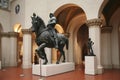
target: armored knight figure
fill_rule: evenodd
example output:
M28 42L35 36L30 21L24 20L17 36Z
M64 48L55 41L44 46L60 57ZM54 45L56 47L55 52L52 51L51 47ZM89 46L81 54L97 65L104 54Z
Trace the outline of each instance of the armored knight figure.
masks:
M48 25L47 26L50 31L50 32L54 38L55 42L54 41L55 48L58 48L58 41L57 34L54 27L55 27L57 20L53 13L51 13L49 14L50 20L48 21Z
M34 14L33 12L33 17L31 17L33 21L34 22L35 22L36 16L35 12ZM33 23L32 22L32 24L33 24Z

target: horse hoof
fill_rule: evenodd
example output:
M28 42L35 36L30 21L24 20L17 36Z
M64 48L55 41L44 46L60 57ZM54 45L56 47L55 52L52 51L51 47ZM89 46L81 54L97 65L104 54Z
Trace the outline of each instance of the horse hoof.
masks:
M56 64L59 64L59 62L56 62Z
M46 59L42 56L40 56L41 59Z
M44 63L42 64L45 65L48 63L46 62Z
M65 60L61 61L64 63L65 63Z
M46 65L48 63L43 63L43 65Z

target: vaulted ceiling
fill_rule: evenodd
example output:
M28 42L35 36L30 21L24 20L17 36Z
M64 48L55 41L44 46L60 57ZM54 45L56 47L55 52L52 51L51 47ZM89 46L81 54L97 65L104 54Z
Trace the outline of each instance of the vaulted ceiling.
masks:
M105 7L104 8L102 12L106 20L106 24L108 25L110 20L112 16L119 7L120 9L120 0L109 0Z
M63 10L58 14L60 15L57 15L57 21L61 26L65 26L63 27L66 32L66 29L70 21L75 17L79 15L84 14L84 11L79 7L75 6L71 6L69 7L68 7Z

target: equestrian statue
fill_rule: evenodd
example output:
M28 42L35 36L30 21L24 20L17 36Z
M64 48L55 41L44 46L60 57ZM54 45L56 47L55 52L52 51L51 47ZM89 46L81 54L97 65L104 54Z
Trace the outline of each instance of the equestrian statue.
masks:
M63 61L61 62L65 62L65 54L63 49L66 44L66 49L68 49L68 39L64 34L60 33L58 33L55 29L55 25L57 24L57 20L53 13L50 13L49 18L50 16L50 20L48 22L47 27L45 24L43 20L41 19L43 18L41 18L34 13L33 14L32 18L31 16L32 21L31 24L32 22L32 27L29 29L33 32L35 32L36 38L36 40L35 41L38 46L39 47L35 50L38 55L40 58L45 60L46 61L42 64L47 64L48 62L48 61L44 48L46 47L51 48L55 48L59 50L60 51L60 55L58 59L57 60L56 64L60 64L59 63L62 55L63 57Z

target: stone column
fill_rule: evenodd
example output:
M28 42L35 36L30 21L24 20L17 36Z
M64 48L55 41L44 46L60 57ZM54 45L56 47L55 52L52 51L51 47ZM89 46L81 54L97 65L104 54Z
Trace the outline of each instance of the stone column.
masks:
M112 68L112 61L111 48L111 37L112 27L110 26L103 26L101 30L101 34L102 32L101 37L101 43L102 43L101 47L102 51L101 50L102 54L102 63L105 69L106 68Z
M89 29L89 39L90 37L93 42L94 42L93 49L95 56L96 54L97 60L97 72L98 74L102 74L103 72L103 68L101 64L101 31L100 26L101 28L102 20L100 19L93 19L89 20L85 23L88 25Z
M10 38L10 43L11 45L10 50L10 54L9 52L10 55L9 66L17 66L17 41L18 33L16 32L9 32Z
M1 51L1 31L0 34L0 70L1 68L1 62L2 58Z
M22 65L23 69L31 68L32 62L31 64L31 60L32 56L31 58L32 48L32 43L31 45L32 41L31 34L32 32L28 29L22 29L23 37L23 64Z
M4 67L9 66L9 56L11 55L8 54L9 50L8 48L10 44L9 43L9 36L8 32L1 32L1 54L2 62L1 60L2 67L6 68Z
M52 63L56 63L57 61L57 56L58 52L57 54L57 49L53 48L52 49Z

